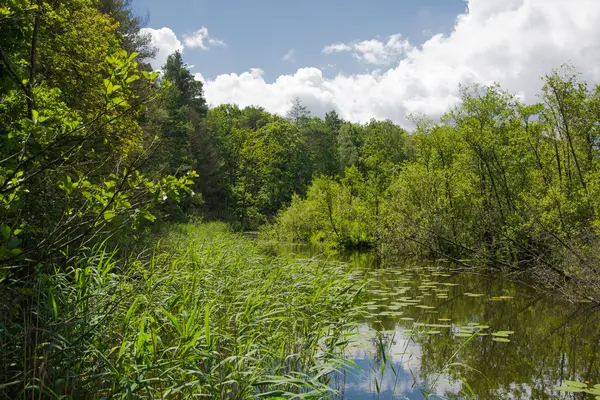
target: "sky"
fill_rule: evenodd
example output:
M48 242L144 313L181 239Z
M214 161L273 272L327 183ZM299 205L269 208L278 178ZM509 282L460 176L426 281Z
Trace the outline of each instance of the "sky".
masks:
M590 85L600 82L600 6L599 0L218 0L133 0L134 12L150 17L144 32L151 35L158 52L151 65L158 70L170 53L180 49L196 78L204 83L205 96L211 106L232 102L241 106L258 105L273 113L285 114L294 98L299 97L314 115L320 116L335 109L342 118L355 122L365 122L371 119L388 119L407 127L411 126L410 116L423 114L435 119L459 102L459 85L498 83L527 103L537 102L542 83L540 78L565 64L573 66Z

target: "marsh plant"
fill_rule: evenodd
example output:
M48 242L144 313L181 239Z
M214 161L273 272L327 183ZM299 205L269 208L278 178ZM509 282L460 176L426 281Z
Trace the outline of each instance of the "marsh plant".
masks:
M201 226L183 225L174 227L156 248L134 260L121 260L101 245L83 252L64 269L57 265L53 271L40 271L35 281L27 284L3 284L1 298L11 300L0 305L0 377L2 398L188 398L192 396L225 399L237 399L273 396L327 397L332 393L328 386L331 372L343 365L340 356L345 344L341 333L352 328L357 287L342 265L318 261L303 261L263 256L255 243L230 232L225 225L216 223Z

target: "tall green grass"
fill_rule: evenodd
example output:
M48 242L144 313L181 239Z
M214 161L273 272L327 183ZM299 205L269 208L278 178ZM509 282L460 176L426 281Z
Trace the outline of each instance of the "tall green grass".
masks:
M222 224L172 226L156 249L121 260L116 258L116 253L102 246L82 252L79 257L50 271L40 270L32 283L4 281L0 285L0 398L191 398L240 399L262 397L324 398L332 394L328 385L333 370L344 367L341 352L346 344L343 333L352 327L356 311L353 306L358 290L347 267L334 263L276 258L263 255L255 243L231 232Z

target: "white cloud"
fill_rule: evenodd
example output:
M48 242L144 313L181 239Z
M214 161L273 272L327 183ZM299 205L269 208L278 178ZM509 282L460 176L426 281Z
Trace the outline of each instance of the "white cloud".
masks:
M342 43L336 43L326 46L322 51L323 53L328 54L342 52L349 51L353 49L350 45Z
M294 62L296 61L295 56L295 51L294 49L290 49L283 57L282 59L285 61Z
M350 43L351 44L339 43L329 45L323 48L322 53L329 54L343 52L352 52L353 56L358 59L371 64L384 65L388 65L400 59L401 56L412 50L412 46L407 40L403 40L400 34L396 34L389 37L388 42L383 42L376 39Z
M157 52L154 58L151 62L152 67L156 70L160 70L165 63L168 56L176 51L184 52L184 48L199 48L207 51L209 47L220 46L226 46L226 44L221 40L210 37L207 29L203 27L197 31L189 35L184 36L184 44L180 41L174 31L167 27L158 29L148 28L142 28L139 32L143 35L150 35L153 45L157 48Z
M194 80L199 81L203 83L207 82L206 81L202 74L198 72L194 74Z
M178 50L182 52L184 48L183 44L178 39L175 33L170 28L164 27L159 29L145 28L140 29L140 33L144 35L150 35L153 45L158 49L154 59L151 62L152 67L156 70L160 69L165 63L168 56Z
M225 42L221 40L210 37L209 33L207 28L203 27L195 32L189 35L184 35L184 43L186 47L193 48L198 48L202 50L207 50L211 47L218 46L225 46Z
M336 76L330 79L324 78L321 70L314 68L300 68L294 75L282 75L271 83L265 81L259 69L240 74L226 74L207 81L205 86L207 99L212 104L235 102L242 106L253 104L262 106L272 112L284 114L291 100L298 95L315 115L335 107L342 118L354 121L366 121L373 117L380 119L389 118L403 125L411 126L406 117L410 113L425 113L433 117L438 116L458 101L458 85L476 82L487 84L496 81L512 92L520 92L525 101L533 102L541 86L540 77L569 62L591 83L600 83L600 5L599 0L468 0L468 10L457 18L454 29L449 36L435 34L421 46L410 48L397 64L383 72Z

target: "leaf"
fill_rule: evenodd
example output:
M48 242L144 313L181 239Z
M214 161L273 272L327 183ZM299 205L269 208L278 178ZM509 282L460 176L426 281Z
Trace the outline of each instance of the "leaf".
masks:
M510 342L510 340L506 338L502 337L493 337L492 340L498 342Z
M560 386L562 387L557 387L557 390L568 392L578 393L583 392L583 389L581 388L569 386Z
M153 222L156 220L156 216L146 210L144 210L140 212L140 213L142 217L151 222Z
M11 234L11 229L8 225L4 224L1 226L0 227L0 231L5 239L8 240Z
M140 54L137 52L132 52L129 56L127 60L129 62L130 62Z
M8 242L7 244L7 248L11 250L16 248L21 244L22 240L16 237L12 237Z
M210 348L211 345L210 328L209 322L210 308L209 304L206 304L205 309L204 322L205 336L207 344Z
M427 327L438 328L449 328L452 326L448 324L426 324Z
M49 295L49 299L53 312L53 316L55 320L58 320L58 308L57 304L53 291L50 291Z
M122 87L119 85L113 85L111 82L107 88L107 95L110 95L120 89Z
M183 330L180 323L176 316L175 316L163 308L161 308L163 312L167 317L180 335L183 335Z
M114 97L116 98L112 98L111 101L112 103L118 106L125 107L129 107L129 105L125 99L121 97Z
M492 336L499 337L507 337L515 332L511 331L499 331L497 332L492 333Z
M588 385L584 383L576 381L565 380L564 383L569 386L572 387L583 388L587 388Z
M108 210L104 212L103 216L106 221L109 222L116 216L115 212L110 210Z
M130 84L131 83L136 81L141 77L138 75L133 75L128 78L127 77L126 83Z

